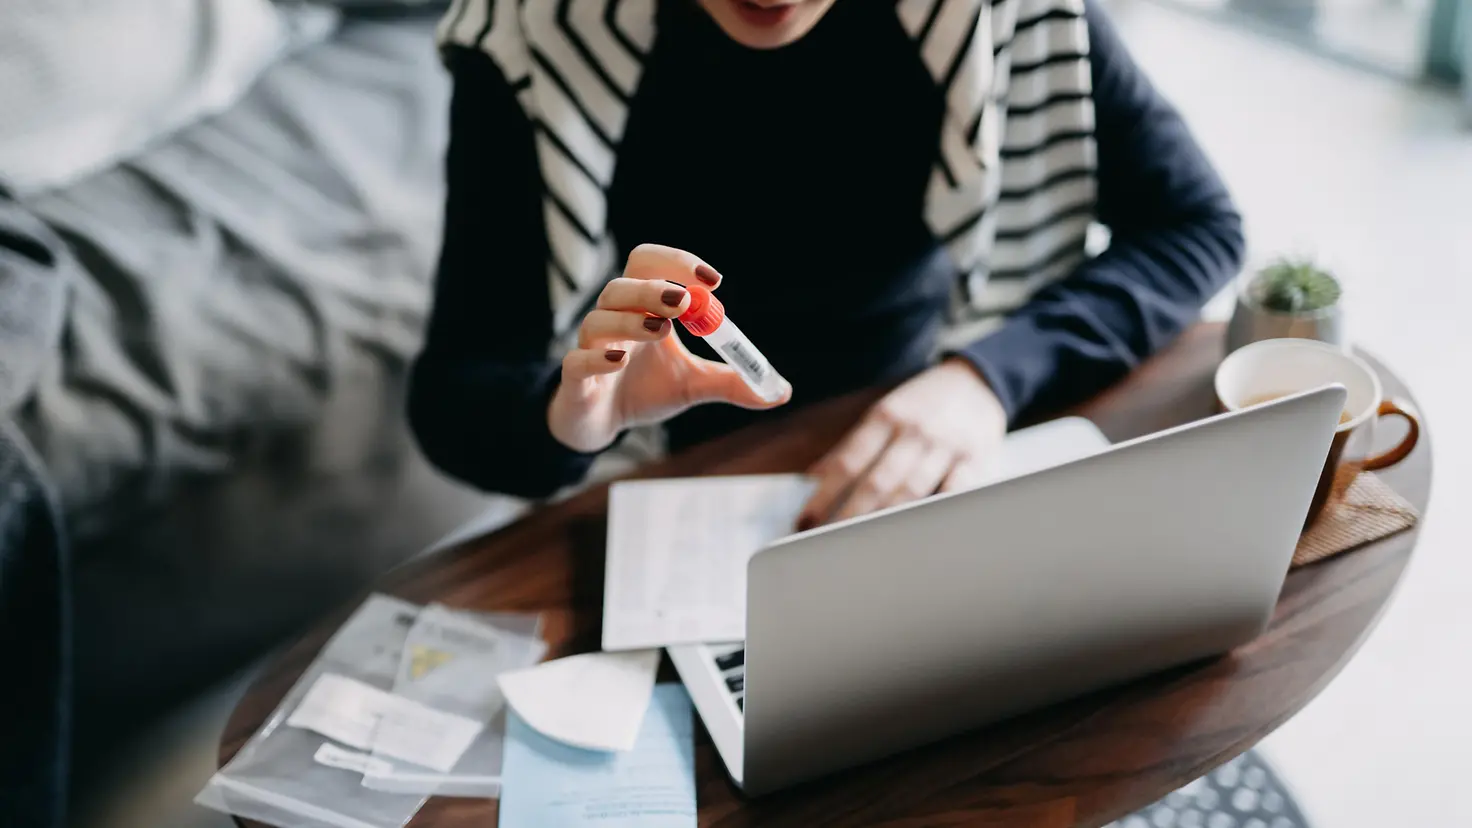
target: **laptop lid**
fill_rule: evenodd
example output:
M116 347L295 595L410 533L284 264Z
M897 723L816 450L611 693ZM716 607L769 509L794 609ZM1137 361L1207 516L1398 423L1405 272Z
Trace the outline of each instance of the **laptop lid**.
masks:
M1166 667L1228 650L1258 635L1269 620L1344 402L1344 389L1336 385L1131 441L1080 460L971 491L941 496L790 537L755 554L748 565L744 790L764 793Z

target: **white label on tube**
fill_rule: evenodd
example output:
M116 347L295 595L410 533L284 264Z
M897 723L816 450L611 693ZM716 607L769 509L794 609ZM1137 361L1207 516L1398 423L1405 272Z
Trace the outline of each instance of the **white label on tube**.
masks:
M774 401L784 393L786 384L760 352L728 318L722 321L717 328L704 338L726 363L734 367L750 387L765 400Z
M769 368L767 364L740 340L733 340L720 346L720 351L732 362L759 382L765 378Z

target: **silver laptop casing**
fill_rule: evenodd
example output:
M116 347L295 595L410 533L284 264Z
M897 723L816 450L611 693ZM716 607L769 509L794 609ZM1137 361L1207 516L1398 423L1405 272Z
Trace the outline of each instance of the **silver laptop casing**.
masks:
M1258 636L1269 621L1344 401L1344 389L1332 386L1126 442L1086 458L971 491L944 495L793 536L755 553L748 565L744 746L732 775L748 794L760 795L1161 669L1227 651Z

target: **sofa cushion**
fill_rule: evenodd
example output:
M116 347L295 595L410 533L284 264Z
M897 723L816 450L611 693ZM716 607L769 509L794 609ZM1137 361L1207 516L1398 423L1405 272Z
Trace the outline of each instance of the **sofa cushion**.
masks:
M330 9L302 4L277 6L268 0L201 0L182 4L173 0L5 0L0 6L0 110L0 179L23 194L60 186L108 166L181 127L234 104L264 69L301 44L319 40L329 32L336 16Z

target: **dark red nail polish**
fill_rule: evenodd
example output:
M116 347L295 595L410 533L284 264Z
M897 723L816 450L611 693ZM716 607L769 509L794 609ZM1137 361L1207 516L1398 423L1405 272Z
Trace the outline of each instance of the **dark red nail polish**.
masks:
M605 358L610 362L617 363L622 361L626 355L626 351L619 349L609 349L605 351Z
M663 291L661 295L661 300L664 305L671 307L678 307L686 295L686 291L682 288L670 288Z
M696 277L708 285L716 285L721 279L720 275L708 265L702 264L696 267L695 272Z
M643 323L644 327L651 332L659 332L664 328L665 321L662 317L647 317Z

